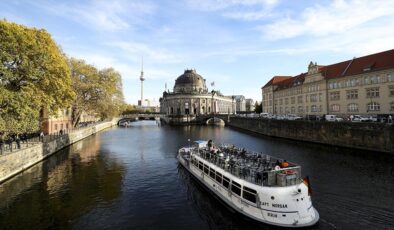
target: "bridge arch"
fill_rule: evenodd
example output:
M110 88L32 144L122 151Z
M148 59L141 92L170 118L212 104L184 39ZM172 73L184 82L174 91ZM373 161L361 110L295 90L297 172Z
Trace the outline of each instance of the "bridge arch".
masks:
M208 125L216 125L225 126L226 124L225 120L222 119L218 117L213 117L206 119L205 124Z

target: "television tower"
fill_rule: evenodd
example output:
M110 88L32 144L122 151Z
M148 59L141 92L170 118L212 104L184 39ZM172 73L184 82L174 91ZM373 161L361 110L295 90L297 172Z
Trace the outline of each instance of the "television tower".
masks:
M139 105L143 106L143 81L145 80L144 76L143 67L143 57L142 57L141 72L140 78L141 84L141 98L140 102L141 104Z

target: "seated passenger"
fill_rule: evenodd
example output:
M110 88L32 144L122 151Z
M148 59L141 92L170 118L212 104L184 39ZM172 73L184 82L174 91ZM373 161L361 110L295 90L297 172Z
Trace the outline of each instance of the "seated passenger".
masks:
M278 159L275 164L274 170L276 170L276 171L281 169L280 163Z
M282 168L286 168L289 167L289 163L285 160L284 160L281 165Z

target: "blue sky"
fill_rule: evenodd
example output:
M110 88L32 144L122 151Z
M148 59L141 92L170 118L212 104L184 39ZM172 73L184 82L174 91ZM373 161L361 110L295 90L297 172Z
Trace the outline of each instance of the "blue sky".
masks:
M241 94L256 100L261 100L261 88L273 75L295 75L306 71L308 63L312 61L322 65L334 63L353 58L394 48L394 0L378 1L338 1L231 0L143 0L139 1L113 0L81 0L59 1L54 0L10 1L0 0L0 17L25 25L47 29L68 56L85 59L89 63L101 68L113 67L122 74L125 98L128 103L136 104L140 94L139 75L142 55L144 57L145 87L144 97L158 100L164 90L166 82L171 91L176 78L189 68L196 69L209 83L214 81L216 88L226 95Z

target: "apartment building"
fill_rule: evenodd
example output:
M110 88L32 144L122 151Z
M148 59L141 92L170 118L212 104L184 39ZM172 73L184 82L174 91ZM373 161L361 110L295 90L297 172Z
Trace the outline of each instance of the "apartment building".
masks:
M295 76L275 76L262 87L262 100L263 112L278 114L296 114L301 116L312 115L334 114L341 115L359 114L364 115L389 114L394 113L394 50L389 50L383 52L352 59L330 65L325 66L310 62L308 66L308 71Z

